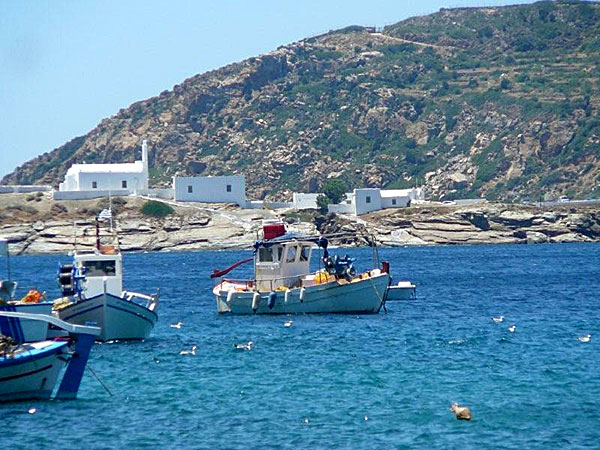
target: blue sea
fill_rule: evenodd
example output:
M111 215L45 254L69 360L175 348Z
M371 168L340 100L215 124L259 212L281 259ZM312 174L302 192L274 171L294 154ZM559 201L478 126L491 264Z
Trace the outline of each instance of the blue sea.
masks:
M450 246L380 249L380 257L390 261L395 280L412 280L418 287L417 300L389 303L378 315L218 316L211 292L214 283L207 277L214 268L223 268L251 254L243 251L128 254L124 255L126 289L149 293L161 288L160 319L150 338L143 342L95 344L89 365L111 391L111 396L87 369L77 401L24 402L0 405L4 428L0 438L1 449L208 449L317 448L508 448L600 448L600 244L559 244L555 245ZM19 296L34 287L46 290L51 298L59 295L55 280L58 261L69 262L66 256L22 256L10 258L14 276L20 283ZM473 421L457 421L449 408L454 401L472 408ZM368 267L372 255L370 249L338 250L357 258L359 269ZM256 343L251 351L235 351L233 345L249 341ZM251 264L231 273L243 278L250 275ZM580 343L577 336L592 334L590 343ZM179 355L196 344L196 355ZM493 323L492 316L506 316L503 323ZM169 325L183 321L181 330ZM284 322L291 319L294 325L284 328ZM516 324L515 334L506 330Z

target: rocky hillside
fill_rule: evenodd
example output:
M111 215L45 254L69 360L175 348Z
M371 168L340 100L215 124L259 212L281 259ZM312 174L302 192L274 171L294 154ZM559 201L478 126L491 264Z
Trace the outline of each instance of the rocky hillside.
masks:
M496 8L451 9L401 22L379 31L362 27L350 27L281 47L273 52L191 78L156 97L140 101L102 121L94 130L21 166L1 181L5 184L49 183L57 186L70 164L84 162L120 162L139 157L141 138L151 141L152 184L166 185L174 174L245 174L251 198L289 198L291 191L316 192L328 177L342 178L349 188L369 186L396 188L424 184L432 198L455 198L479 196L504 200L595 196L600 194L600 71L600 3L557 1Z

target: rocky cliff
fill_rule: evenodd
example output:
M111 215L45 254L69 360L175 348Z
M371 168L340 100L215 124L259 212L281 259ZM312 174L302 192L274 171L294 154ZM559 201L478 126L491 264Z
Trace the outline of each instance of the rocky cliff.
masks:
M600 205L570 206L558 205L542 208L532 206L497 204L480 204L469 206L424 206L380 211L356 218L336 216L320 216L315 212L281 211L289 224L288 229L303 234L313 234L317 231L327 234L366 231L374 236L381 245L392 246L450 244L487 244L502 243L523 244L600 241ZM275 211L240 209L231 205L198 205L175 206L175 213L162 219L144 217L140 212L142 199L130 198L113 204L121 247L125 251L179 251L238 248L250 249L261 227L262 219L275 217ZM47 194L40 197L22 194L2 195L0 222L0 236L9 240L11 252L15 254L50 253L67 253L74 248L74 223L77 223L77 245L93 247L95 240L95 223L88 219L106 206L103 200L63 202L54 202ZM341 244L356 245L366 243L349 237Z
M385 28L381 32L358 26L335 31L278 48L272 52L193 77L155 97L137 102L103 121L90 132L21 166L1 181L5 184L49 183L56 186L72 163L129 161L138 156L141 139L149 139L152 185L165 185L174 174L213 175L237 173L245 175L250 198L288 199L293 191L317 192L328 177L342 178L349 188L370 186L400 188L423 184L432 198L459 198L485 195L488 199L553 198L564 194L574 198L600 195L600 118L599 114L600 4L588 2L556 1L507 7L446 9L428 16L413 18Z

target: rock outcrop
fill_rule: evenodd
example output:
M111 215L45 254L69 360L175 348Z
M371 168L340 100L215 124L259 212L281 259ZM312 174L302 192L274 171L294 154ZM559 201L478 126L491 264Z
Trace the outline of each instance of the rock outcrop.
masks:
M316 233L344 235L339 243L346 246L365 245L370 238L352 237L358 232L375 237L378 243L385 246L481 244L526 244L600 241L600 206L542 208L499 204L486 204L461 207L432 205L380 211L359 217L333 215L317 216L311 222L299 222L294 211L279 211L288 215L288 229L304 234ZM215 208L195 206L190 208L178 208L176 214L162 219L144 217L126 208L117 222L116 228L123 251L179 251L251 248L263 219L274 217L274 211L252 211L233 208ZM46 219L16 221L0 223L0 236L9 240L13 254L67 253L73 249L73 217L55 220L47 215ZM95 222L80 218L77 222L78 245L94 246Z

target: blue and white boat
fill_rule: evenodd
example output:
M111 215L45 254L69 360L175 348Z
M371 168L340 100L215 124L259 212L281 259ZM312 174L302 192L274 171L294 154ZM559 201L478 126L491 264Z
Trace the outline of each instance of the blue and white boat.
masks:
M102 329L97 341L145 339L149 336L158 319L157 312L159 304L159 292L153 295L147 295L123 290L123 264L122 255L116 237L111 245L101 245L98 232L94 250L75 251L72 264L62 265L59 270L58 281L64 297L54 301L54 312L60 319L70 323L83 325L89 323L94 323Z
M346 257L330 257L328 251L328 240L324 237L303 237L285 233L283 224L268 224L264 224L263 235L270 237L256 242L254 257L236 264L226 270L220 271L215 270L211 277L221 279L213 289L219 313L242 314L352 313L377 313L384 306L386 294L390 280L389 266L386 262L380 267L374 250L374 268L358 275L353 266L353 259ZM254 278L249 280L236 280L221 278L236 266L249 261L254 261ZM315 247L324 251L318 260L321 267L315 271L310 270L311 255Z
M59 340L46 340L30 343L16 343L20 336L3 335L0 339L0 402L36 399L46 400L52 397L63 368L66 367L59 387L54 398L61 399L72 399L76 397L95 337L101 332L98 327L81 326L69 324L49 315L1 311L0 316L0 324L9 319L38 321L52 324L65 330L70 336Z

